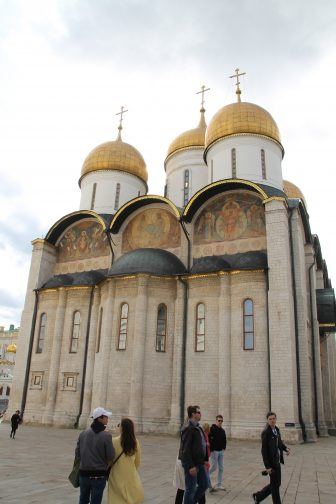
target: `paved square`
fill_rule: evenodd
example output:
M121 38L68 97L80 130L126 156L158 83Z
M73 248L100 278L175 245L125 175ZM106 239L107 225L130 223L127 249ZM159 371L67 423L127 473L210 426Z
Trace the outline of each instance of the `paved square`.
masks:
M8 423L1 423L0 428L0 475L0 502L8 504L23 502L27 504L69 504L78 502L78 491L72 488L67 478L72 466L74 449L79 431L72 430L26 426L20 426L15 440L9 439L10 427ZM283 504L336 504L336 437L331 437L326 439L320 439L318 443L292 446L292 455L285 460L286 464L282 472L283 480L281 491L283 498ZM251 441L229 441L225 456L224 483L227 490L207 496L207 503L212 504L232 503L237 504L252 503L251 494L262 487L268 479L259 475L262 468L260 449L260 443ZM174 502L174 490L172 486L172 477L178 446L178 439L166 436L138 436L142 447L142 459L141 475L145 491L145 503L170 504ZM264 503L271 503L271 498L267 498ZM108 501L106 491L104 504Z

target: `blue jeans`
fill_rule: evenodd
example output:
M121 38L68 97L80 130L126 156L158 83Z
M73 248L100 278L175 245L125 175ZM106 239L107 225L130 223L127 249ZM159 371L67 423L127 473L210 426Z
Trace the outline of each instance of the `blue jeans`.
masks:
M211 466L210 469L210 475L211 477L212 473L218 469L217 478L217 484L219 487L222 483L223 474L224 468L224 450L220 450L222 451L215 451L211 452L210 459Z
M182 464L184 469L185 477L185 483L184 504L194 504L198 502L205 493L208 487L208 478L206 472L205 465L200 465L196 466L197 473L195 476L191 476L189 472L189 468L186 464Z
M80 493L79 504L101 504L104 490L106 485L106 478L96 479L91 478L87 476L80 475L79 477Z

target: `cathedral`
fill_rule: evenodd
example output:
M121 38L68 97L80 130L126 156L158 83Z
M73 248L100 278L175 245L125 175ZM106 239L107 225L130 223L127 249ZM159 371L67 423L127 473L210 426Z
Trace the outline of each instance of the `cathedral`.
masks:
M242 101L237 71L236 102L223 106L206 124L203 87L199 126L179 134L169 145L164 163L164 196L148 194L146 164L140 152L122 139L122 107L117 138L97 146L86 157L79 177L80 209L62 217L51 226L44 239L33 239L31 263L19 338L10 410L23 409L25 422L82 428L86 426L92 409L100 405L112 411L115 423L123 416L132 417L139 432L178 433L189 404L200 404L203 420L211 422L220 412L228 436L243 439L259 438L268 409L275 411L284 437L291 442L309 441L336 433L336 402L335 297L318 237L310 228L308 204L299 188L282 177L283 147L278 127L271 114L259 105Z

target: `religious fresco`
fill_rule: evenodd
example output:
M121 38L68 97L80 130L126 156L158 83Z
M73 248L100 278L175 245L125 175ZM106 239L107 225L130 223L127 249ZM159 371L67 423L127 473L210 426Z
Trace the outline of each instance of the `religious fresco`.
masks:
M261 199L251 193L243 192L234 192L236 193L223 194L205 206L197 218L194 227L194 244L204 244L216 242L231 241L249 238L253 238L265 236L265 217L264 210Z
M152 208L143 211L134 217L127 225L123 233L122 242L122 252L126 252L140 248L174 248L180 246L181 240L179 224L174 216L168 211L162 209Z
M109 255L110 251L107 237L100 224L92 221L85 221L78 223L67 230L58 244L59 262L64 262L75 261L81 259L85 259Z

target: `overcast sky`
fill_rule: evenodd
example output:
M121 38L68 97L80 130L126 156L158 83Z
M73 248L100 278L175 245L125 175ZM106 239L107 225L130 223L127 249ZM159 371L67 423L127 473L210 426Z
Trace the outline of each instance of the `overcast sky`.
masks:
M242 99L262 106L272 114L279 126L285 151L283 177L298 185L306 196L312 231L319 235L332 282L336 281L335 245L336 119L335 79L336 75L336 2L332 0L145 0L0 0L0 325L19 324L29 269L32 239L44 236L57 218L78 209L80 195L78 180L83 161L92 148L103 142L115 139L117 132L117 114L122 104L128 108L124 123L123 139L132 144L143 154L148 168L150 193L162 194L164 183L163 163L169 143L180 133L197 125L199 118L199 97L195 94L204 83L212 89L206 96L207 123L219 108L235 100L233 81L228 78L237 66L247 74L242 79Z

